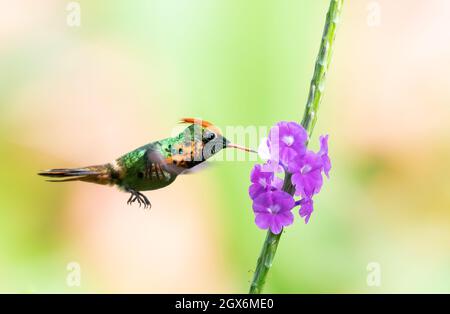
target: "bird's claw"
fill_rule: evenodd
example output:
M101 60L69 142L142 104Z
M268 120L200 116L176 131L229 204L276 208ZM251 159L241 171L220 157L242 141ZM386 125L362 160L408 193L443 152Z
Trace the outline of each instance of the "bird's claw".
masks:
M131 193L129 200L128 198L127 204L130 205L135 202L137 201L139 205L139 207L144 206L144 209L148 208L150 209L151 208L151 204L147 197L143 194L138 191L130 190L127 191Z

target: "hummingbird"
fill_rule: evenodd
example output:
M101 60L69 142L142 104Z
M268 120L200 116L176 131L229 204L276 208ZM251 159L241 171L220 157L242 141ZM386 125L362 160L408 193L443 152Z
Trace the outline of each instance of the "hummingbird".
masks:
M191 118L182 118L179 123L191 124L176 136L152 142L131 151L109 163L78 168L61 168L51 169L39 172L38 175L53 178L46 181L53 182L81 181L105 185L116 186L121 190L130 194L127 204L138 202L139 206L152 207L149 199L141 192L163 188L171 184L178 176L203 163L209 158L225 148L235 148L249 152L258 153L254 150L232 143L225 138L217 127L208 121Z

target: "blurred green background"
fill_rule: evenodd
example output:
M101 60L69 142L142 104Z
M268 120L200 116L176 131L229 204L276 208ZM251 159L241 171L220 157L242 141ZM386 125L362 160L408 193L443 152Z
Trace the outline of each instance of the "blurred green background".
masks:
M146 193L154 205L150 212L126 205L127 195L112 188L81 183L54 185L35 175L38 170L55 167L74 167L107 162L144 143L168 136L180 117L189 116L211 120L219 126L270 126L280 120L301 120L323 27L328 0L223 0L79 1L82 22L78 28L67 25L67 1L54 0L32 1L21 0L0 3L0 292L246 292L266 233L255 226L248 196L249 174L254 162L213 162L210 168L195 175L179 177L169 188ZM316 210L307 226L297 215L295 224L285 230L265 291L278 293L335 292L450 292L450 123L450 94L448 75L450 68L450 4L447 0L413 1L346 1L327 86L310 147L317 150L319 134L330 134L331 175L315 203ZM368 263L379 263L381 278L379 287L367 284ZM72 261L80 265L80 286L66 282L73 271L67 268Z

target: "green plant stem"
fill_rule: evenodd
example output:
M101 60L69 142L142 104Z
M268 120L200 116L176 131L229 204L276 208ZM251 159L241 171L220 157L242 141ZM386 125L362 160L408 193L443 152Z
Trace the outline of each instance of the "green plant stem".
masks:
M311 81L310 88L303 118L301 123L307 132L310 139L317 119L317 112L323 96L326 78L331 59L336 30L342 10L343 0L331 0L327 15L319 52L315 65L313 77ZM259 258L258 257L256 268L250 288L249 293L254 294L258 294L262 292L266 279L268 273L272 265L281 236L282 232L275 234L268 230ZM293 195L294 191L291 181L291 174L286 173L283 186L283 191Z
M318 56L316 60L314 73L311 82L308 98L305 109L303 118L301 123L302 125L308 133L309 137L311 137L317 118L317 114L321 100L322 100L328 69L331 62L333 47L337 26L339 22L342 10L343 0L331 0L327 15L319 52Z

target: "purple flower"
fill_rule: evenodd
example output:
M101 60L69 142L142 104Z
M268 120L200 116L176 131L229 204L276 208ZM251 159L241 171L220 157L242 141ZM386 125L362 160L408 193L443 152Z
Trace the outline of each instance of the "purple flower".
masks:
M308 198L303 198L300 202L300 206L299 215L303 218L305 219L305 223L308 223L309 220L312 212L313 212L313 202L312 198L306 197Z
M285 122L283 121L272 127L269 133L268 145L271 153L271 159L278 161L279 160L283 165L287 166L296 156L304 154L306 150L306 143L308 136L304 128L300 125L294 122Z
M256 216L255 218L255 222L258 227L262 229L266 229L270 228L271 232L275 234L279 234L285 226L292 224L294 219L294 216L291 210L295 205L295 201L291 195L282 191L269 191L261 194L253 201L253 209Z
M323 164L321 156L311 151L307 151L303 156L299 156L289 165L289 169L293 174L291 180L296 189L296 195L301 195L304 197L310 197L320 191L323 181L321 172L323 168Z
M261 169L264 172L268 172L279 173L284 172L284 168L276 161L268 159L265 164L264 163Z
M331 167L331 163L328 153L328 135L320 137L320 150L316 153L306 149L307 133L302 126L294 122L286 122L282 121L270 129L269 138L261 143L258 150L260 157L267 161L262 165L255 165L251 173L251 185L249 189L249 194L253 201L253 208L255 215L255 224L262 229L268 229L275 234L279 234L285 226L292 224L294 218L292 212L293 207L300 206L299 215L308 223L313 210L313 196L320 192L323 182L322 171L328 178ZM292 174L291 181L295 188L295 195L300 195L301 199L297 201L288 193L282 190L283 182L276 174L284 172Z
M331 168L331 163L330 159L328 155L328 135L324 136L320 136L320 149L318 154L321 156L323 165L323 170L326 176L329 178L329 172Z
M258 164L254 166L254 167L251 173L251 177L250 178L252 183L249 188L249 194L252 199L256 198L261 194L265 192L273 190L280 189L283 183L281 179L275 176L273 172L268 171L264 169L265 165L262 166Z

